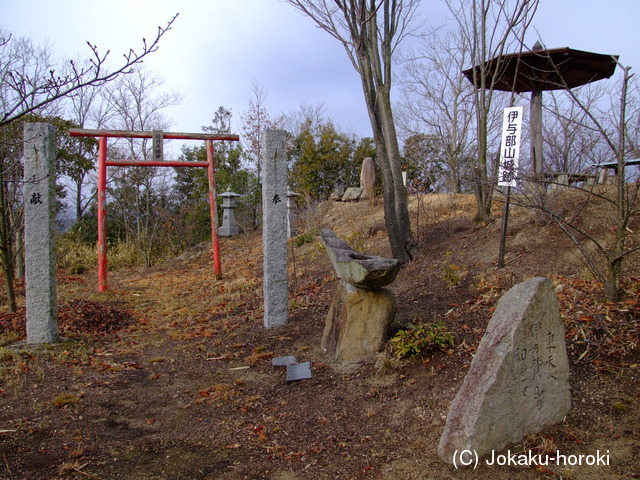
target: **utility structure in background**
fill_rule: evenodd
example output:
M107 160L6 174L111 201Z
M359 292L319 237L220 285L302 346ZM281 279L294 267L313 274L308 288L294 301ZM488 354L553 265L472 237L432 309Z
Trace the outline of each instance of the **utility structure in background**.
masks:
M106 230L106 170L108 166L125 167L129 166L148 167L196 167L208 169L208 179L214 274L216 279L220 279L222 275L221 269L216 198L215 169L213 141L239 141L239 135L229 134L184 133L154 131L134 131L91 129L74 129L69 130L71 136L86 137L99 137L98 165L98 289L101 293L107 290L107 253ZM152 138L152 160L107 160L107 138ZM165 139L198 140L204 140L206 145L207 162L194 161L163 161L163 143Z

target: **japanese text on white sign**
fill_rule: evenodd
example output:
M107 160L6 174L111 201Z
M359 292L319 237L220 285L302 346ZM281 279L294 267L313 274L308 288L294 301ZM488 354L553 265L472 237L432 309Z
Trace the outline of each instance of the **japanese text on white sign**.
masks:
M520 139L523 111L523 107L512 107L504 109L502 138L501 143L500 160L498 176L498 186L516 186L516 176L518 167L520 144Z

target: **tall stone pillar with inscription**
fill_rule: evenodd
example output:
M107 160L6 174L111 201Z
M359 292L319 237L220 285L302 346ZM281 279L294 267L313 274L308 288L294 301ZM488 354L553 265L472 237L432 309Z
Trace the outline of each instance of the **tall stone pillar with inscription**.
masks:
M273 328L286 324L288 320L288 287L287 264L287 176L285 142L286 134L285 130L266 130L264 134L262 148L263 167L262 172L263 229L264 269L263 277L264 305L264 324L266 328Z
M52 125L44 123L24 123L24 203L26 296L26 315L27 343L32 344L57 342L58 336L56 274L54 229L55 221L55 193L54 182L55 146L54 142L55 130Z

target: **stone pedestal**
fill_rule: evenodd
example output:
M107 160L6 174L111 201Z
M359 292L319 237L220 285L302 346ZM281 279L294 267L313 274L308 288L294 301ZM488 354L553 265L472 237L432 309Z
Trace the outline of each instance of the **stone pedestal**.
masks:
M379 351L385 342L389 327L396 313L396 298L393 292L383 288L372 290L367 290L355 287L345 281L341 281L330 308L323 333L321 344L322 349L335 360L346 361L356 360L372 353Z

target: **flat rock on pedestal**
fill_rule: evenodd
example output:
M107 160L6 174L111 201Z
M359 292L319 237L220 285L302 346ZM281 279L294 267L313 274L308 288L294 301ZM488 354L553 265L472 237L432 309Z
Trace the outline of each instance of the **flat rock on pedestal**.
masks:
M331 230L324 228L321 232L321 237L325 245L327 253L338 276L346 282L356 287L366 289L375 289L389 284L394 281L401 266L398 260L366 255L356 251L343 241Z

